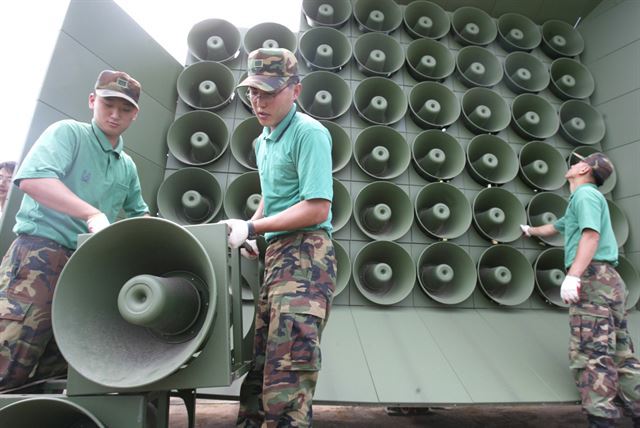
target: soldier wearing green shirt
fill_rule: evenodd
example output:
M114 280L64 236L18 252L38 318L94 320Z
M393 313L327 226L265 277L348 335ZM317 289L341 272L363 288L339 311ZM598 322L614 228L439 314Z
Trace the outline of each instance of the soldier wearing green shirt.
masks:
M635 427L640 427L640 363L634 354L633 344L628 332L625 306L626 286L614 268L618 262L618 246L612 229L610 216L605 197L596 189L612 174L613 166L608 158L602 153L594 153L585 158L575 155L581 160L572 166L565 175L570 185L571 194L565 215L554 223L537 227L521 226L525 236L548 236L558 233L564 234L566 275L560 291L563 301L570 304L569 314L571 335L569 351L570 364L582 401L583 409L587 414L590 427L614 427L621 413L615 402L620 402L631 415Z
M92 123L63 120L51 125L34 144L12 180L25 194L16 217L14 231L18 236L11 245L0 266L0 390L18 387L28 382L62 374L66 371L66 364L56 346L51 325L51 305L56 283L65 264L76 247L78 233L99 232L115 220L121 209L128 216L140 216L148 213L148 208L142 198L137 170L132 160L123 150L122 134L136 118L141 88L137 81L124 72L105 70L99 74L94 91L89 95L88 104L93 113Z

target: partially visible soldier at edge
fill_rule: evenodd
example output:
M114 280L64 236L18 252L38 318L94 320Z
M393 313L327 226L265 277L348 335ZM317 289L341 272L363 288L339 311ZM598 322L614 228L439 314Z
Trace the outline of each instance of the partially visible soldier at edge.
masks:
M4 211L4 206L6 202L8 195L13 174L16 166L16 162L12 161L7 161L3 162L0 162L0 219Z
M122 135L136 118L139 110L138 103L141 90L140 83L124 72L105 70L99 74L94 91L88 96L88 105L93 114L91 124L64 119L49 126L33 145L14 177L14 183L25 193L13 230L17 235L0 264L0 391L18 387L27 383L64 374L68 367L53 338L51 319L51 308L54 290L60 273L76 247L78 234L99 232L114 221L121 210L129 217L147 215L149 210L142 197L137 169L131 158L124 152Z
M621 411L616 404L619 403L632 418L634 428L640 428L640 363L634 354L634 348L628 332L625 306L626 286L614 268L618 263L618 246L613 232L608 207L605 199L596 186L601 186L613 171L613 165L603 153L595 153L586 157L576 156L581 160L569 169L565 176L569 182L571 194L565 215L554 223L537 227L521 226L525 236L548 236L558 233L564 234L566 276L561 286L561 296L564 302L569 304L570 332L569 361L581 397L583 410L587 413L589 427L601 428L614 427L616 420L621 417Z

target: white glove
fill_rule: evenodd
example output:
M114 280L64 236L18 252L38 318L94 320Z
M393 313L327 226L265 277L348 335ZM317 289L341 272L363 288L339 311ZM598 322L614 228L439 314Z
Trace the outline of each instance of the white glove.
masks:
M104 213L100 212L89 217L86 221L90 233L96 233L104 229L110 225L110 223L108 219Z
M252 240L246 240L242 245L240 252L242 256L250 260L254 260L258 258L259 254L259 250L256 243L256 239Z
M581 281L579 277L571 275L566 275L562 283L560 292L562 300L566 303L577 303L579 300L579 293L581 285Z
M237 219L229 219L220 221L220 223L225 223L229 227L228 236L228 244L230 248L234 249L238 248L247 240L249 232L248 227L248 222L243 220Z
M531 226L527 225L520 225L520 227L524 235L528 237L531 237L530 230Z

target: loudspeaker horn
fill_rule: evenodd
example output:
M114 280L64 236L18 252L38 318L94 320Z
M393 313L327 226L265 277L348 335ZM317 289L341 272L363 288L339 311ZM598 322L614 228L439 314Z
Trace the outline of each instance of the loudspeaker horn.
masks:
M374 125L365 128L357 135L354 145L354 158L359 167L368 175L374 178L383 180L396 178L404 172L409 166L411 159L411 153L410 148L403 135L391 127L380 125Z
M540 192L531 198L527 205L526 211L529 225L536 227L548 224L553 224L558 219L564 216L568 205L567 200L558 194L550 192ZM564 237L559 233L554 235L545 237L541 236L535 237L546 245L559 247L564 245Z
M334 248L337 266L337 272L336 285L334 293L334 297L338 296L341 292L345 290L351 278L352 267L348 253L342 245L337 240L332 240Z
M551 84L550 88L553 93L561 99L565 100L572 99L585 99L591 96L595 89L595 82L591 73L584 65L579 62L569 58L558 58L552 62L550 68Z
M502 188L494 187L481 190L475 197L472 204L473 210L473 221L477 231L486 239L493 242L498 242L505 243L514 241L521 237L522 233L519 225L526 223L526 215L524 207L518 198L512 193Z
M411 292L415 283L416 273L416 267L409 253L401 246L394 242L382 240L368 243L358 251L353 262L352 272L356 286L365 298L374 303L381 305L392 305L400 302L406 298Z
M352 99L351 92L349 86L345 80L337 74L327 71L314 71L306 75L302 80L302 89L298 98L298 104L304 112L317 119L333 120L341 116L346 113L351 105Z
M474 180L482 185L492 184L493 185L501 185L511 181L517 176L518 170L518 161L516 153L507 142L497 136L486 134L475 136L469 143L466 151L468 163L467 163L469 173Z
M347 166L352 156L352 148L350 136L341 126L333 122L326 120L320 120L320 122L330 132L332 143L332 172L335 173Z
M434 128L446 128L456 121L460 117L461 108L458 100L454 93L447 87L443 84L435 82L420 82L411 89L409 96L409 107L413 121L423 129Z
M253 170L257 170L255 146L256 139L262 134L263 128L256 117L252 116L244 120L237 125L232 134L230 146L231 152L235 160L247 169Z
M417 135L413 142L412 151L412 155L416 170L422 177L430 181L443 180L449 180L457 176L463 171L465 164L465 151L455 137L439 130L432 129L423 131Z
M302 10L307 23L311 27L315 27L324 26L338 28L342 26L348 21L352 14L352 7L351 2L346 2L342 0L303 0L302 5Z
M236 83L233 74L229 68L223 64L212 61L200 61L186 67L179 75L177 81L177 89L179 97L188 105L195 109L211 110L215 111L224 107L232 101L235 94L234 90Z
M224 120L214 113L207 111L190 111L177 118L171 125L167 133L167 142L170 153L179 161L189 165L202 166L213 162L220 158L227 148L229 139L228 130Z
M567 100L560 107L559 113L560 127L560 134L570 143L574 145L593 145L598 143L604 138L605 132L605 123L601 114L594 108L585 102L576 100Z
M479 46L468 46L461 49L458 53L456 60L456 68L458 72L458 76L463 84L468 87L491 87L499 83L502 79L503 75L503 71L501 63L493 53L487 49Z
M377 181L365 185L355 198L354 207L354 215L356 223L362 232L370 238L376 240L396 240L408 233L413 222L413 205L407 193L399 186L389 182Z
M621 255L620 254L618 260L619 264L615 268L625 284L627 292L625 303L625 310L632 310L640 300L640 276L634 266L630 263L628 259Z
M418 225L429 236L439 239L454 239L464 234L468 229L472 220L471 206L463 192L449 183L436 182L425 185L418 193L415 200L415 213Z
M47 396L43 397L32 397L22 400L16 401L0 409L0 426L6 427L19 428L47 427L56 428L76 427L81 428L105 428L106 426L98 418L85 408L73 402L52 396Z
M344 227L350 220L352 213L352 201L349 192L343 183L333 177L333 198L331 206L333 232L335 233Z
M261 188L259 175L257 171L252 171L240 175L230 182L224 196L223 205L227 218L234 218L247 220L251 218L260 204L261 198Z
M538 290L546 300L553 305L565 308L570 306L562 301L560 290L563 281L566 275L566 270L564 266L564 250L560 248L550 248L541 252L537 257L534 263L535 283Z
M468 129L475 134L492 133L497 133L503 130L509 125L510 117L510 110L508 104L498 93L486 88L471 88L464 93L461 103L462 107L463 122Z
M426 38L438 40L442 38L449 32L451 23L449 16L443 8L436 4L429 1L421 0L416 0L408 4L405 9L403 15L403 21L406 29L410 36L416 39Z
M615 203L611 199L606 199L608 205L611 223L615 237L618 247L622 247L627 241L629 234L629 223L627 218L623 210Z
M297 49L297 39L293 32L288 28L281 24L270 22L264 22L256 25L250 28L245 35L243 41L245 52L250 53L254 50L261 48L285 48L295 54Z
M379 32L388 34L398 28L402 22L402 13L400 7L392 0L356 0L353 10L353 14L356 21L361 32Z
M222 19L206 19L194 25L188 35L187 41L190 53L199 61L209 60L226 63L238 57L240 52L241 40L241 36L239 31L234 25L227 21Z
M584 41L580 33L577 29L565 22L558 20L548 20L542 26L542 42L541 46L546 55L551 58L566 57L574 57L580 55L584 49Z
M496 25L492 17L482 10L475 7L465 6L455 10L452 17L452 29L454 33L454 37L461 45L477 45L482 46L487 45L495 40L497 35L497 30Z
M340 31L329 27L316 27L305 32L300 39L300 55L309 69L314 70L320 70L338 72L350 61L352 54L352 48L346 35Z
M550 80L549 73L545 65L534 55L523 52L511 52L505 59L504 67L505 73L505 82L511 91L517 94L528 92L537 93L547 88Z
M573 155L577 154L583 157L586 157L593 153L599 152L601 151L591 146L578 146L570 154L567 159L567 164L569 167L581 160L577 157ZM602 185L598 188L601 193L606 194L610 193L616 185L617 181L617 176L615 166L612 173Z
M476 272L474 262L465 250L456 244L445 242L437 242L430 245L422 251L417 262L417 276L421 287L427 295L437 302L448 305L453 305L461 303L470 297L475 289L476 281Z
M389 77L400 70L405 60L404 51L399 42L392 37L382 33L366 33L356 39L354 46L354 57L356 61L358 69L366 76L376 76Z
M236 96L238 97L246 109L252 114L254 114L251 102L248 96L246 87L236 87L235 92ZM242 73L238 82L244 81L248 76L248 72L246 71Z
M512 105L512 121L514 130L521 136L528 140L544 140L550 138L557 132L560 125L558 115L554 107L544 98L540 96L532 94L521 94L514 99Z
M549 144L539 141L531 141L522 146L519 156L520 176L525 183L534 189L541 190L556 190L560 188L565 184L566 180L564 176L567 171L567 167L563 157L558 150Z
M164 180L159 187L157 195L157 203L160 216L181 225L199 224L208 223L217 216L222 205L222 189L216 178L209 172L203 169L194 167L187 167L175 171Z
M406 57L407 71L418 81L430 80L441 81L445 79L455 71L455 60L453 54L445 45L438 41L426 38L421 38L411 42L407 48Z
M480 256L477 266L478 282L487 296L496 303L500 305L513 306L524 303L532 294L534 287L534 274L533 269L526 257L518 250L508 245L499 245L490 246Z
M542 38L540 27L527 17L523 15L515 13L505 13L499 17L497 25L498 37L498 42L507 52L520 51L524 51L529 52L539 46Z
M356 88L354 95L354 105L360 117L366 121L374 124L383 125L390 125L397 122L404 117L407 110L407 96L398 84L389 79L381 77L370 77L362 80Z

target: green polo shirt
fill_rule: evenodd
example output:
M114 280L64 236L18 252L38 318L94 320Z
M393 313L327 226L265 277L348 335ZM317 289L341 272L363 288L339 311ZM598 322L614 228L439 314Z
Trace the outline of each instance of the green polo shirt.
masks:
M256 141L256 156L260 179L263 202L263 215L267 217L275 215L303 200L316 199L324 199L332 201L333 195L331 146L331 137L327 129L319 122L307 115L296 111L294 104L289 112L273 131L266 127ZM324 228L331 237L331 211L328 218L322 223L301 229L310 231ZM268 240L275 236L292 232L293 231L267 232L264 237Z
M580 238L584 229L591 229L599 233L600 237L596 252L593 257L593 261L606 261L612 263L615 267L618 263L618 247L612 227L606 199L598 190L595 184L588 183L580 185L571 195L565 215L554 223L555 229L564 234L565 251L564 256L565 266L568 270L575 259Z
M45 130L30 150L14 177L14 183L19 186L20 180L31 178L55 178L60 180L76 195L104 213L113 223L122 208L128 217L143 215L149 211L141 195L141 189L135 164L129 156L123 152L123 141L121 136L115 150L96 123L83 123L72 120L64 120L53 124ZM89 232L85 222L41 205L26 193L16 217L16 222L13 231L18 234L33 235L48 238L66 247L73 249L77 248L77 235Z

